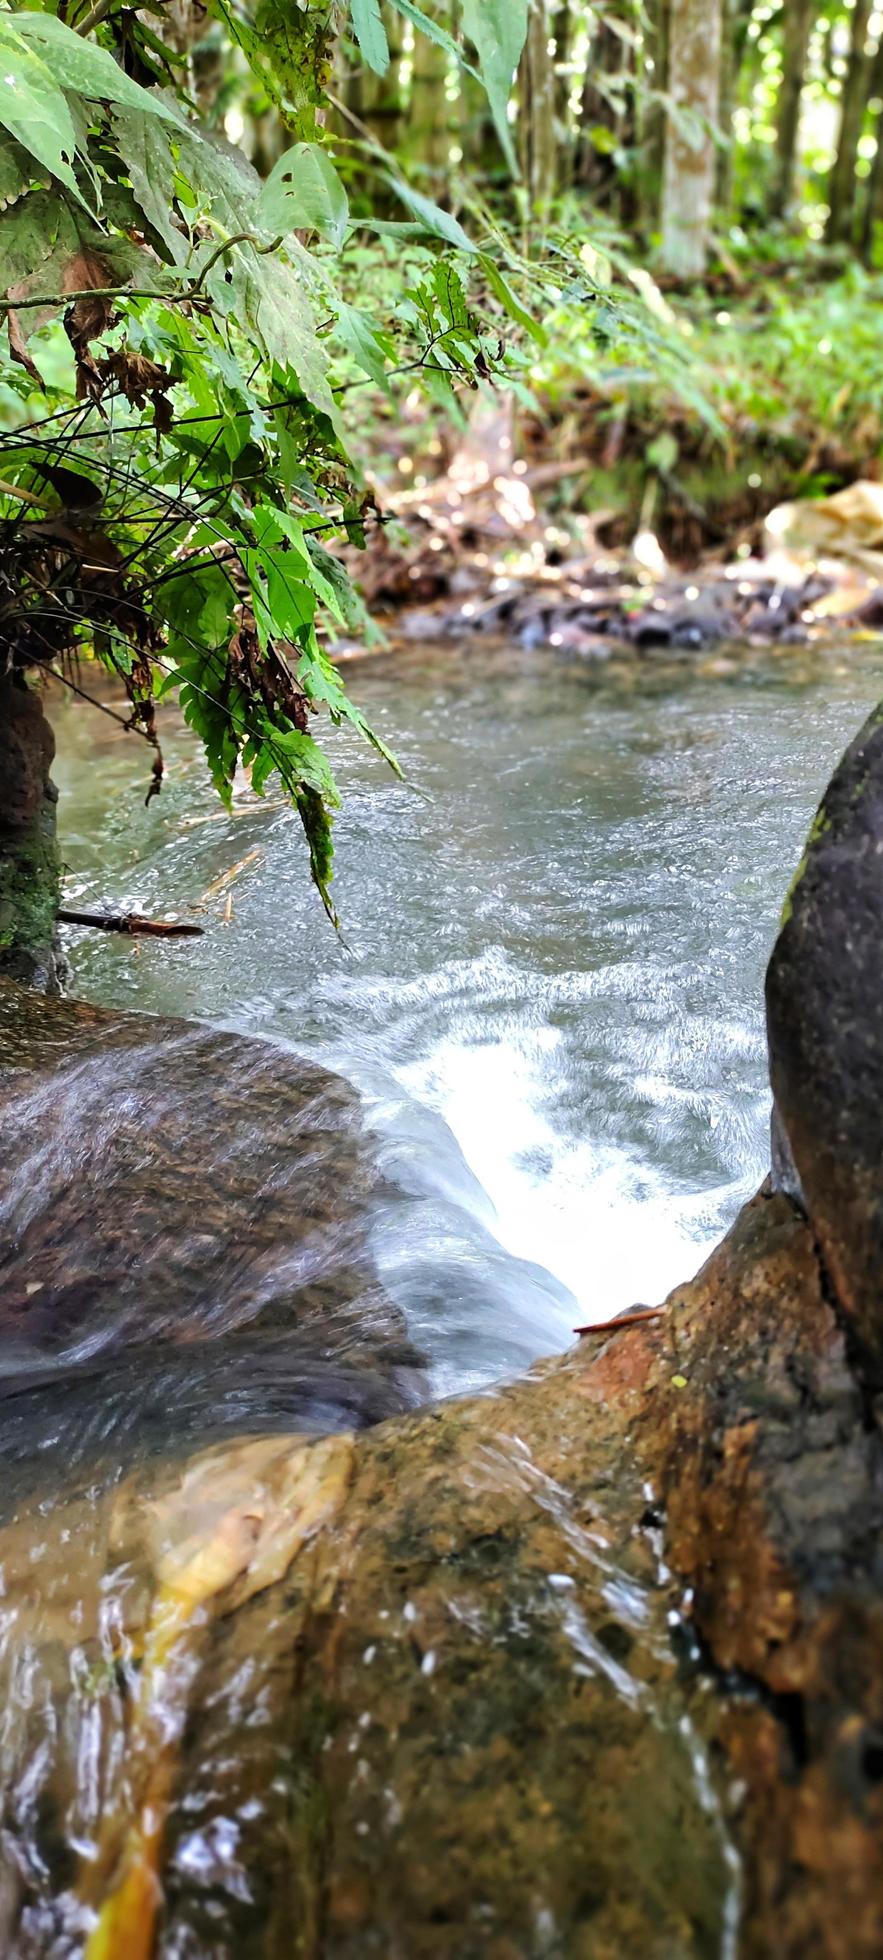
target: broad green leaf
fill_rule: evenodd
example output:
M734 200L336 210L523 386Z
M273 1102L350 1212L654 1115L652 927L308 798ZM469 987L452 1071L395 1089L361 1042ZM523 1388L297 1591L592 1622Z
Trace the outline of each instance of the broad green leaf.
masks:
M402 180L389 178L389 182L399 199L423 225L427 231L459 249L471 253L477 250L456 219L431 200L416 191Z
M387 356L391 356L392 348L389 340L366 313L341 301L337 308L337 331L344 345L362 370L381 388L389 393L389 383L385 364Z
M250 582L255 622L262 647L266 648L271 641L296 642L303 628L310 625L315 615L315 595L311 586L297 576L298 562L296 555L282 545L242 548L242 561Z
M314 312L294 270L278 257L262 258L245 248L251 263L248 280L249 303L246 315L255 325L271 359L294 371L307 398L328 417L335 431L339 426L338 409L328 383L328 353L316 336ZM256 299L256 311L251 310Z
M387 71L390 58L387 38L379 6L379 0L350 0L353 29L365 62L376 74L383 75Z
M170 133L167 127L141 112L123 108L113 115L114 133L140 210L164 246L171 262L180 265L187 259L189 250L187 237L175 222L174 189L174 163L170 146Z
M55 190L34 189L5 211L0 228L0 292L14 290L20 300L33 294L58 293L57 311L64 309L66 292L83 284L82 265L87 261L93 274L103 267L109 284L125 285L135 274L139 283L153 283L160 271L153 256L135 244L123 233L105 233L86 211ZM26 337L48 316L49 311L24 310L20 316Z
M241 153L219 141L212 141L188 124L174 130L135 111L123 109L113 118L137 202L174 262L187 265L197 280L204 273L204 288L219 313L256 333L270 359L295 372L305 396L335 424L336 405L328 383L328 354L316 336L315 317L305 285L308 254L297 252L299 271L279 253L267 253L258 248L272 238L260 214L261 180ZM175 222L175 202L183 185L190 187L195 201L188 211L190 223L207 223L213 235L192 247ZM226 238L240 240L217 257L217 245ZM244 230L254 230L255 245L240 239Z
M335 804L339 799L330 765L322 751L312 737L297 730L274 731L268 731L270 747L277 760L275 765L282 775L287 787L302 783L312 788Z
M19 143L0 131L0 211L7 211L11 205L38 183L41 188L47 188L50 181L50 173L46 170L37 172L33 158Z
M501 144L513 175L519 175L508 119L508 107L514 74L521 56L527 32L528 0L462 0L463 22L465 31L475 48Z
M9 16L0 15L0 123L38 162L80 199L80 193L72 167L76 148L76 132L66 100L45 63L16 33Z
M259 221L271 235L303 229L315 230L333 244L341 245L347 230L349 211L347 196L338 174L326 153L319 144L302 142L295 145L278 160L260 195L257 211Z
M173 122L179 122L178 114L159 96L148 92L127 76L108 51L76 33L53 14L40 12L18 11L15 16L15 30L44 61L59 87L94 100L121 103Z

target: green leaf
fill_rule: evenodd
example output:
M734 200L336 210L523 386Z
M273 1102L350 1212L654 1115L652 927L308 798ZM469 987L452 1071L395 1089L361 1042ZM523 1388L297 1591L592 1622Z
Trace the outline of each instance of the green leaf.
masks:
M179 122L178 114L159 96L147 91L127 76L108 51L77 34L54 15L41 12L18 11L15 16L16 31L44 61L60 87L97 101L109 101L130 106L172 122Z
M106 233L90 218L89 214L57 190L34 189L4 212L0 233L0 291L7 293L13 288L19 300L34 294L58 294L57 311L63 311L66 292L83 283L81 268L86 261L94 275L101 271L109 285L124 285L135 273L140 283L152 283L161 270L153 257L123 234ZM28 308L20 316L26 338L49 314Z
M464 30L477 51L482 76L502 147L513 176L519 175L508 119L508 107L514 74L521 56L527 32L528 0L462 0Z
M388 70L390 57L387 38L379 7L379 0L351 0L351 15L353 28L364 60L375 73L382 75Z
M425 230L457 248L470 253L475 252L476 248L456 219L431 200L415 190L402 180L389 178L390 185L400 200L424 226Z
M5 134L0 133L0 210L5 211L38 181L32 156L18 143ZM44 169L40 182L40 188L47 188L50 181L50 173Z
M444 49L459 65L463 65L462 52L450 34L435 20L428 15L412 0L390 0L396 11L437 45Z
M385 363L386 357L392 355L392 347L389 340L366 313L341 301L337 308L337 331L343 343L358 365L380 388L389 394L389 384Z
M169 129L140 111L122 108L113 116L113 126L119 152L123 158L137 204L157 238L161 240L172 263L181 265L188 256L189 248L187 236L175 222L174 164L171 152Z
M314 230L337 246L342 243L348 227L349 208L346 193L336 170L321 145L303 142L295 145L280 157L262 190L258 204L258 220L272 235L302 229Z
M402 778L402 771L393 754L367 722L363 714L347 694L336 666L311 632L302 643L303 649L297 669L297 679L314 705L326 704L335 722L347 719L383 758L398 777Z
M28 47L11 25L9 17L0 15L0 124L46 169L80 199L80 193L72 167L76 149L76 135L68 104L49 70L38 54Z
M493 260L483 252L480 256L480 263L493 293L503 306L509 317L541 347L548 345L548 335L545 330L521 304Z
M343 563L329 552L322 543L306 531L305 540L312 563L312 581L319 598L329 611L352 631L359 631L367 637L370 631L370 623L364 602L355 588Z
M272 241L260 213L261 182L243 154L183 123L174 131L138 112L123 108L114 117L119 143L139 206L176 264L188 263L196 277L205 267L205 289L220 314L255 333L270 358L295 374L306 397L335 424L337 409L328 381L328 356L316 335L315 318L305 284L310 257L292 244L298 269L279 253L267 253L257 248ZM175 208L182 186L191 187L195 201L188 213L190 223L207 222L215 236L193 245L175 223ZM242 240L216 258L218 240L237 237L244 231L254 231L256 245Z

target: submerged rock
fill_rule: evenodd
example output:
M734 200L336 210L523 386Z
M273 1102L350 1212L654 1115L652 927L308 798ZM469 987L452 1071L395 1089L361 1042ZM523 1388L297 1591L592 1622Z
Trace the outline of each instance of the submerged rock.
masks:
M220 1430L353 1427L411 1405L423 1392L421 1359L408 1339L403 1318L378 1283L370 1245L372 1205L384 1186L357 1096L343 1080L283 1049L180 1021L106 1012L76 1002L43 998L8 984L0 985L0 1458L34 1457L42 1438L67 1429L74 1458L118 1447L121 1435L153 1448L194 1448Z

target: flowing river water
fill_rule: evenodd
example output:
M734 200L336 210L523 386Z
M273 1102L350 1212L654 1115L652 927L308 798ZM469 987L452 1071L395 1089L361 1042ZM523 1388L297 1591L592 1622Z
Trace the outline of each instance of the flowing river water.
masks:
M4 1488L0 1532L0 1659L7 1689L0 1736L0 1952L78 1955L94 1920L95 1874L109 1871L103 1819L121 1809L138 1722L139 1619L152 1584L144 1519L170 1516L163 1468L222 1442L213 1487L239 1474L235 1439L339 1433L436 1396L487 1388L571 1342L573 1327L661 1297L693 1272L766 1172L768 1111L761 979L787 885L830 767L878 695L879 652L871 646L670 662L583 663L520 650L418 649L353 667L351 690L402 761L406 784L340 732L331 740L345 801L338 829L337 938L310 888L297 819L242 787L228 815L212 799L193 737L171 721L163 795L144 808L148 751L82 703L54 704L68 904L199 918L204 937L164 942L71 931L72 991L104 1008L196 1018L221 1036L162 1021L71 1024L33 1038L40 1072L7 1083L0 1149L4 1315L0 1335ZM673 1594L641 1489L601 1478L606 1531L589 1530L567 1485L541 1478L525 1441L504 1431L487 1456L502 1504L527 1487L544 1492L546 1580L518 1577L517 1637L555 1623L574 1672L610 1701L601 1727L640 1721L667 1741L652 1777L681 1792L670 1838L657 1794L661 1912L689 1898L689 1934L662 1929L652 1953L733 1954L739 1870L670 1656ZM254 1874L299 1841L286 1757L270 1746L292 1698L279 1656L292 1610L276 1591L200 1674L193 1653L161 1684L155 1730L179 1756L163 1955L280 1954ZM535 1933L500 1952L591 1954L609 1949L557 1934L551 1902L541 1898ZM394 1751L374 1847L399 1830ZM146 1514L125 1492L139 1462L154 1481ZM340 1934L328 1952L400 1951ZM122 1485L123 1538L108 1508Z
M660 1297L692 1273L767 1170L769 1125L761 983L782 903L819 795L839 753L878 696L876 648L710 659L702 666L624 662L592 667L543 654L454 648L373 660L350 672L359 703L397 753L411 786L401 784L351 737L333 741L345 803L338 827L336 896L345 938L337 940L308 884L296 818L245 796L227 818L214 804L194 742L184 730L167 742L168 784L146 811L140 795L146 751L79 704L61 718L58 766L64 846L75 902L190 916L189 907L234 864L245 869L207 905L205 939L158 944L80 932L72 948L74 990L101 1003L189 1015L292 1046L355 1083L415 1209L380 1221L376 1250L385 1284L404 1307L441 1392L475 1386L567 1343L572 1327Z

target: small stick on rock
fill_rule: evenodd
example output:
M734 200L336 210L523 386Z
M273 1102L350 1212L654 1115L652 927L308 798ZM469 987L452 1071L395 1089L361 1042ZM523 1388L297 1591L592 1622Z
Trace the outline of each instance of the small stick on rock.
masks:
M583 1336L601 1332L608 1333L653 1319L661 1316L666 1310L664 1305L653 1307L638 1307L612 1317L608 1320L574 1328L573 1332L579 1336Z

